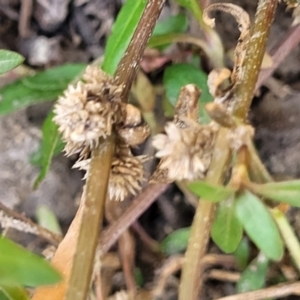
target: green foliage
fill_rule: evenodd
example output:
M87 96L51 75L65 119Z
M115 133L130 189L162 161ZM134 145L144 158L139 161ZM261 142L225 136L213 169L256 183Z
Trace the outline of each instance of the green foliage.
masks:
M281 202L287 203L293 206L300 207L300 181L298 180L292 180L294 181L272 182L273 183L259 184L251 183L250 188L251 186L251 190L257 194L266 198Z
M28 294L24 288L20 286L13 285L6 285L2 284L0 287L0 300L28 300L30 299Z
M190 227L186 227L188 228L183 228L176 230L170 234L162 241L161 245L163 253L170 255L176 254L181 252L186 248L190 234Z
M21 55L15 52L6 50L0 49L0 75L5 73L13 69L19 65L24 61L24 57Z
M134 275L135 281L138 287L142 287L144 283L144 278L140 268L135 268L134 271Z
M197 0L176 0L177 3L183 7L187 8L195 17L200 24L202 23L202 10L200 6L199 5L199 1Z
M242 239L234 253L233 253L236 260L239 268L240 270L244 270L246 267L247 266L250 254L250 248L249 241L246 237L242 238Z
M245 191L238 196L235 207L236 209L236 214L240 222L243 226L246 232L251 239L256 245L269 259L276 260L280 260L283 254L283 244L277 227L271 215L265 205L261 202L259 198L247 191Z
M61 278L57 271L52 268L49 263L42 258L29 252L11 241L6 239L2 237L0 240L0 285L7 286L22 286L22 285L34 287L41 285L54 284L59 282Z
M102 69L108 73L112 75L115 71L119 62L124 54L127 47L128 46L135 29L141 16L147 2L146 0L127 0L123 6L113 26L112 33L110 37L107 42L104 61L102 65Z
M58 221L55 215L47 206L42 205L37 208L36 215L38 224L47 229L57 234L62 234L62 232Z
M176 104L181 87L188 84L195 84L200 89L202 93L200 98L201 102L201 107L203 108L205 103L212 101L212 97L209 92L207 84L207 74L201 70L189 64L176 64L166 68L163 79L167 97L173 106ZM206 113L204 109L201 109L200 115L202 119L201 122L208 122L209 118Z
M0 89L0 96L2 100L0 102L0 115L9 113L36 103L54 100L63 92L69 82L70 82L83 71L85 65L81 64L65 64L67 65L52 68L42 72L39 72L32 76L25 77L15 82Z
M260 253L257 258L252 261L245 270L237 284L237 292L239 293L256 290L260 289L265 286L266 276L269 264L269 261L266 256L265 256L261 253Z
M215 185L209 184L203 181L196 181L189 184L189 189L198 196L205 200L213 202L219 202L223 200L227 199L233 195L235 191L234 190L229 188L230 187L226 187L219 185Z
M57 126L53 121L53 113L51 112L47 117L43 125L42 132L42 142L41 147L39 151L41 157L39 161L41 166L41 170L37 178L34 183L34 188L37 188L39 184L45 177L49 169L53 156L58 153L62 150L63 146L62 142L61 142Z
M192 10L196 7L194 6L198 6L197 0L175 0L179 5L188 9L192 11L194 11Z
M213 241L218 245L220 249L226 253L230 253L234 252L237 248L242 239L243 229L241 224L235 214L234 199L230 198L224 201L219 204L214 222L212 228L212 233L211 231Z
M165 50L172 42L174 38L176 38L177 35L186 31L188 27L188 22L186 16L182 14L179 14L175 16L171 16L162 21L158 22L150 39L148 45L148 47L152 48L156 48L160 50L161 51Z
M188 27L188 22L186 16L183 14L177 14L179 15L171 16L157 23L153 32L152 37L163 35L171 33L181 33L186 31Z

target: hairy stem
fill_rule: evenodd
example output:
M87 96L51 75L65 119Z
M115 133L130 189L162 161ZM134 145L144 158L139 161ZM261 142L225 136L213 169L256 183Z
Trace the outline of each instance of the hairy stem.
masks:
M148 2L143 13L136 30L135 31L128 47L118 66L115 76L119 83L125 85L122 96L124 102L127 102L129 92L131 88L132 83L136 75L137 70L139 66L139 63L152 33L157 20L163 7L165 0L148 0Z
M259 0L252 34L247 47L246 56L242 67L243 75L243 79L237 83L233 97L234 105L234 115L242 120L246 120L252 101L254 91L266 47L267 40L276 9L278 0Z
M184 300L189 299L194 300L198 299L198 296L203 280L201 269L201 264L205 254L210 235L210 230L213 219L215 207L214 203L202 199L198 204L191 229L191 233L186 251L179 290L179 300ZM223 183L225 173L229 166L230 159L231 155L226 136L227 134L227 129L221 128L218 134L213 154L211 166L208 172L206 179L207 182L213 184L218 184Z

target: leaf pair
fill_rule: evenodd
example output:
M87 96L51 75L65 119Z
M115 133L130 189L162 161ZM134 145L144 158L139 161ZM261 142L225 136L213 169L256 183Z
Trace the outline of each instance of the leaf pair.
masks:
M210 185L204 182L195 182L190 185L191 190L204 199L209 201L220 202L212 229L212 237L215 243L226 253L231 253L236 250L242 238L243 233L243 229L260 250L269 258L275 260L279 260L283 254L283 243L276 224L268 209L259 198L247 190L243 191L237 192L227 187Z

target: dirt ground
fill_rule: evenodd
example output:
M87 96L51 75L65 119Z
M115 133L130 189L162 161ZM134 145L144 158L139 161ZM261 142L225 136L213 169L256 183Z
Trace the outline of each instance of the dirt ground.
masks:
M0 48L14 50L26 56L26 66L36 69L43 69L69 62L90 62L103 54L106 40L110 33L111 27L123 1L119 0L35 0L31 8L28 0L21 8L19 0L0 0ZM56 215L64 230L68 227L77 209L78 199L83 185L80 172L71 168L73 162L61 155L55 158L47 178L37 191L32 191L31 185L39 171L29 163L28 157L38 148L41 137L41 124L51 107L50 103L35 105L23 110L0 118L0 200L8 206L33 218L37 207L42 204L47 205ZM260 155L271 174L277 179L300 178L300 46L298 45L257 92L249 119L255 128L255 142ZM170 231L191 225L194 210L180 190L173 184L141 218L140 223L152 238L160 242ZM143 274L145 287L150 286L162 260L156 256L139 241L137 245L136 262ZM272 48L287 31L293 20L291 10L287 10L282 2L278 8L268 44L268 49ZM232 18L226 14L217 14L217 28L227 51L233 49L239 34L236 24ZM214 299L235 293L235 288L233 283L208 279L202 300ZM171 278L163 298L167 300L176 299L179 274ZM253 20L257 1L249 0L236 0L234 1L221 1L239 4L248 12ZM292 209L289 213L290 220L300 238L300 213L298 209ZM119 272L113 276L114 288L124 288L124 276ZM165 18L178 9L173 2L167 5L162 14ZM220 253L213 244L210 248L210 253ZM148 77L159 81L155 72ZM271 267L270 272L279 272L275 267ZM291 297L285 299L298 299Z

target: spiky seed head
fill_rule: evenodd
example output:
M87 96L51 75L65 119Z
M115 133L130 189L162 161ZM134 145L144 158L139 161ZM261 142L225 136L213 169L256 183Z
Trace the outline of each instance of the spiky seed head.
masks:
M212 147L215 135L215 128L209 125L204 126L192 121L192 122L186 119L183 121L189 126L185 128L179 128L175 123L170 122L166 125L165 130L166 134L159 134L153 138L153 145L158 151L155 156L162 159L151 178L151 182L168 182L176 180L193 180L203 178L210 164ZM166 174L167 178L163 178Z
M55 115L53 119L58 126L63 139L66 143L65 151L67 155L71 155L80 152L87 147L93 149L98 143L100 138L105 137L111 134L113 124L122 122L123 118L123 113L125 109L125 104L122 104L120 97L122 87L115 84L114 80L96 66L88 66L82 77L83 79L74 85L70 85L61 98L60 96L54 108Z

